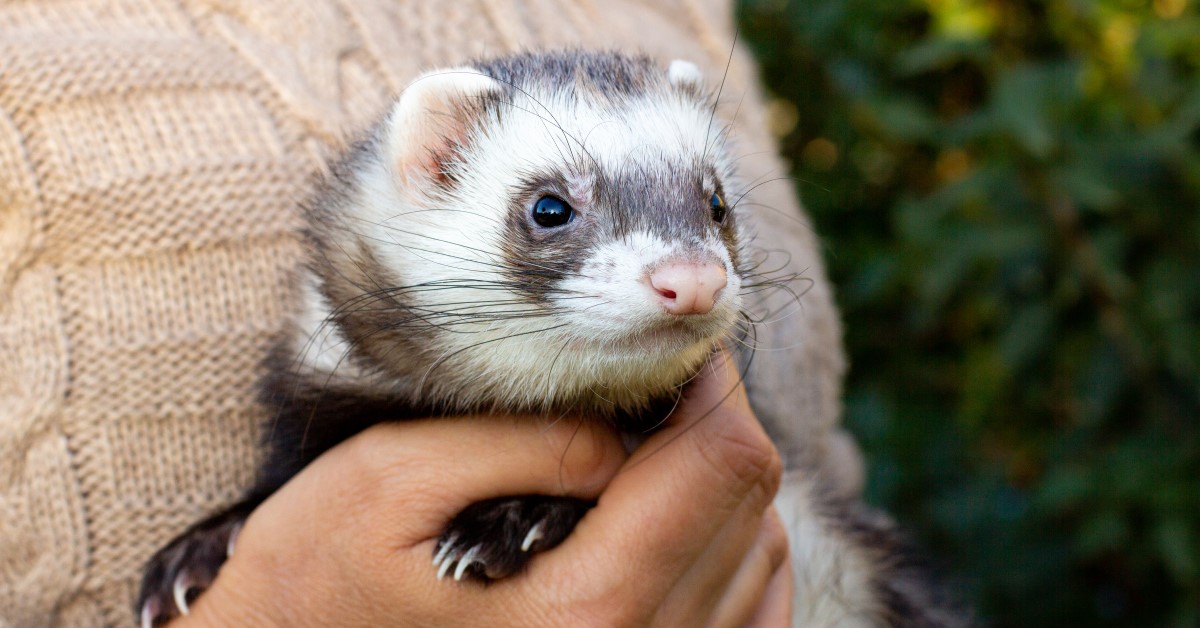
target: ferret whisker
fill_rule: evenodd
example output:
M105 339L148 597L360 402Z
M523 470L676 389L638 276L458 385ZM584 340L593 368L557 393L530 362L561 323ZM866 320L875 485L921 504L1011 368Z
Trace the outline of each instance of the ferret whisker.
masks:
M371 221L358 217L362 221L387 229L394 228L386 224L391 221L399 219L403 217L421 213L440 212L463 213L496 224L500 224L500 220L494 216L489 215L475 211L452 207L425 207L411 210L392 215L380 221Z
M302 456L306 447L311 426L316 417L317 411L325 397L330 385L338 371L345 362L353 353L354 349L369 337L381 332L384 329L377 329L361 336L349 338L349 344L329 371L320 387L319 392L306 419L298 447L298 453Z
M412 314L407 318L401 317L390 320L387 325L393 329L405 326L409 322L415 319L425 321L429 321L440 318L454 319L464 322L515 320L552 317L560 312L547 311L541 309L501 310L492 312L446 311L435 309L415 307L395 311L395 312Z
M402 248L415 253L423 253L435 255L492 268L505 269L506 265L499 262L464 257L445 252L402 244L394 240L386 240L365 234L344 227L342 228L348 232L367 240L372 240ZM425 236L429 240L450 244L489 256L496 255L471 246L442 239ZM417 235L412 232L392 227L382 227L397 232L412 235ZM538 267L552 274L553 269ZM371 221L364 221L372 225ZM460 268L458 270L468 270Z
M426 370L417 387L417 391L422 392L425 390L425 384L430 374L448 360L469 350L477 348L484 345L519 337L542 333L564 327L568 324L564 323L548 327L529 331L518 332L499 337L486 340L455 350L440 357Z
M351 255L340 241L334 243L342 253L345 258L350 260L353 265L358 269L363 276L368 278L375 286L376 290L385 290L384 286L380 285L372 273L368 271L356 257ZM347 277L345 275L336 264L327 263L341 279L366 293L371 293L372 291L359 284L358 282Z
M709 118L707 123L705 145L702 155L702 159L706 159L712 146L710 140L713 121L715 120L716 114L732 62L732 58L736 49L739 31L735 30L729 53L721 80L709 114Z
M567 442L560 457L558 472L559 489L563 492L567 492L567 487L565 481L564 468L565 470L565 459L570 448L583 426L584 419L581 415L578 420L575 428ZM547 429L567 415L568 410L565 410Z
M743 94L739 101L731 118L729 123L725 124L717 134L716 138L713 140L714 144L723 145L729 142L731 137L736 128L735 124L738 113L739 113L745 98L745 94Z
M616 404L610 399L601 394L592 384L588 384L587 389L593 396L605 402L611 406L615 408Z
M427 317L422 319L423 327L435 327L453 333L479 333L487 331L487 328L479 329L484 325L492 325L498 322L525 321L550 318L550 316L541 314L524 315L471 317L453 317L453 320L446 321ZM406 324L392 324L389 328L396 329L413 326Z
M689 430L708 418L720 407L741 387L752 364L756 352L752 351L748 357L743 367L739 370L738 377L731 388L710 408L704 412L689 425L685 427L662 443L643 458L630 464L627 468L631 468L648 459L656 453L671 444ZM709 366L715 369L710 355Z
M777 249L766 249L761 251L756 255L756 259L742 270L748 275L769 275L783 270L791 265L792 255L789 251ZM785 260L776 267L769 270L761 270L762 266L775 254L781 254Z
M321 321L317 328L318 333L314 334L307 339L298 355L292 360L291 369L296 369L300 363L304 360L317 338L322 337L329 325L336 324L336 318L339 313L344 311L349 302L339 305L331 314ZM375 282L377 291L365 291L361 298L369 298L375 295L386 294L388 289ZM298 394L301 380L297 379L294 383L291 395L294 399ZM371 275L355 260L354 263L365 276ZM337 274L350 284L362 288L339 272ZM339 248L349 258L353 260L348 254L340 243L336 243Z
M736 334L734 330L731 329L722 336L722 339L751 350L757 350L758 348L756 345L749 342L743 337Z
M444 252L404 245L398 242L385 240L355 231L346 227L340 227L348 232L365 239L378 241L387 244L395 245L410 251L428 253L495 268L504 269L508 268L508 264L494 260L490 261L463 257ZM402 234L416 236L440 243L453 245L489 257L495 257L500 254L458 242L433 237L392 226L383 225L377 222L355 217L357 220ZM547 272L546 277L554 277L558 274L554 269L526 262L528 265Z
M563 341L550 364L550 370L552 373L557 365L558 361L564 353L567 348L571 343L571 339L568 337Z
M288 368L290 372L295 372L308 356L318 339L323 337L327 328L331 325L336 325L338 315L350 309L351 304L363 300L374 298L378 299L377 295L387 290L382 288L381 290L363 294L340 305L336 308L318 324L315 332L308 337L297 354L291 361ZM302 381L298 377L293 383L290 398L294 400L299 393ZM272 423L272 432L275 427Z
M796 292L787 284L791 282L767 282L743 286L739 292L742 296L746 296L774 291L783 291L790 292L793 300L798 300L807 290L803 292ZM798 278L791 281L802 281L808 278Z
M769 353L776 353L789 351L805 345L804 340L798 340L792 344L774 347L764 347L758 342L757 331L759 325L770 324L774 321L758 321L752 320L747 312L743 312L739 323L745 324L747 332L753 332L752 343L747 343L743 340L739 341L741 345L752 351L765 351ZM733 333L736 330L730 330L729 333Z
M782 210L767 204L747 199L739 202L738 207L758 207L770 211L779 215L796 224L812 234L816 234L812 224L804 220L799 214Z
M745 189L743 194L730 203L730 207L734 210L740 207L743 200L755 187L759 183L775 175L780 170L777 168L765 171L750 181L745 183Z
M796 177L788 176L777 176L759 182L753 185L743 192L731 206L735 207L749 194L759 187L772 183L783 181L794 181Z
M757 281L751 282L751 287L774 285L774 286L789 287L795 284L805 284L804 292L810 290L815 281L807 275L808 269L804 269L799 271L785 272L779 272L773 275L755 275L753 278ZM795 296L800 296L804 293L800 293Z
M595 308L604 306L611 305L612 302L607 300L603 300L598 297L594 297L597 298L597 302L593 304L584 307L581 311L587 312Z
M772 288L779 291L784 291L790 294L794 302L799 303L804 295L808 293L815 285L815 281L812 278L800 276L784 278L777 280L769 279L762 282L749 285L753 288L769 289ZM805 288L798 293L792 286L797 282L805 284Z
M672 405L671 407L658 422L642 431L644 435L652 432L663 426L672 417L682 401L684 388L698 377L701 371L697 370L694 374L690 375L687 379L675 387L675 393Z
M737 164L747 158L760 155L772 155L776 152L772 150L761 150L759 151L753 151L742 153L736 157L730 159L730 164Z
M563 126L553 114L549 107L533 96L527 91L511 82L493 77L494 79L507 84L520 93L525 96L545 110L548 118L525 108L521 107L510 101L506 102L516 110L523 111L538 118L544 122L548 122L557 129L558 129L563 136L575 142L587 156L591 160L594 167L599 168L600 164L590 152L584 143L570 134Z
M424 329L435 328L451 333L460 334L481 333L487 329L480 329L480 326L500 322L531 320L549 318L549 316L539 314L537 315L526 315L471 317L443 317L415 315L407 318L389 321L386 326L389 330L412 329ZM450 320L440 320L440 318L447 318Z
M768 325L777 323L788 319L799 314L804 311L804 304L798 300L788 301L788 305L766 311L756 323L760 325Z
M428 309L414 309L408 310L425 320L447 319L464 322L508 320L515 320L546 317L555 315L556 313L537 310L530 311L514 310L510 311L480 312L465 311L451 312L445 312Z

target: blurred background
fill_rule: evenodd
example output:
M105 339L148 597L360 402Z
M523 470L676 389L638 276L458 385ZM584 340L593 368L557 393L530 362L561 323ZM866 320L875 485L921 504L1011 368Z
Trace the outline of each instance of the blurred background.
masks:
M770 122L790 161L798 190L818 228L844 319L851 366L846 389L846 421L865 449L869 465L868 501L893 513L954 577L987 626L1200 626L1200 11L1195 0L1056 0L1041 2L966 0L741 0L741 36L758 56L772 97Z

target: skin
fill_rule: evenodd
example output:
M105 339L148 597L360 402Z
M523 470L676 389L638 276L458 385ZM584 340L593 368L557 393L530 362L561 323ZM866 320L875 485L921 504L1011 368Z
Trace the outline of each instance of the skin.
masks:
M790 626L791 582L785 530L770 503L780 483L780 457L752 414L735 370L724 354L716 355L667 425L628 457L612 431L583 421L563 419L552 425L525 417L469 417L378 425L331 449L255 510L238 537L235 552L213 585L175 626L382 626L499 625L542 626ZM465 506L482 499L518 493L569 494L599 500L563 545L537 557L524 574L488 585L437 579L431 561L435 541L446 523Z

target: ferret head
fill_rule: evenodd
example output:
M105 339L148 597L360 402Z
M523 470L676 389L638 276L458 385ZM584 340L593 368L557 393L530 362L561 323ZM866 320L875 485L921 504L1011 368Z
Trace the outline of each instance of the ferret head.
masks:
M407 87L377 132L343 167L312 217L323 257L314 267L324 281L323 294L346 341L377 374L410 393L458 409L489 407L631 411L671 392L693 373L735 324L741 306L735 178L724 144L725 135L696 66L679 60L664 69L647 59L610 54L561 53L525 55L425 73Z

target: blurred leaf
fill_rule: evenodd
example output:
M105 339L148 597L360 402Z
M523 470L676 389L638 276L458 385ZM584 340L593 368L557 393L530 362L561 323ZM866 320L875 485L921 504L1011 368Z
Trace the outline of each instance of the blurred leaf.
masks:
M1097 423L1109 415L1124 386L1126 377L1125 366L1119 354L1113 346L1106 342L1101 342L1091 354L1080 374L1080 382L1077 395L1077 402L1080 407L1083 421L1090 424Z
M1061 92L1074 82L1074 77L1064 68L1021 65L1005 70L997 80L992 108L992 113L1000 126L1006 130L1033 156L1042 159L1049 157L1057 142L1051 107L1061 96ZM1067 86L1062 85L1067 80Z
M1125 522L1115 513L1110 511L1101 513L1086 521L1081 527L1076 538L1077 551L1084 556L1090 556L1118 549L1128 539L1130 531Z
M909 141L926 139L932 136L936 128L933 116L915 99L885 99L872 101L870 109L877 124L881 127L881 131L891 138Z
M891 286L899 269L897 262L893 257L881 255L869 261L843 288L844 299L852 304L870 301L878 297L881 291L885 290Z
M1160 524L1156 531L1156 538L1160 552L1175 579L1181 582L1190 582L1196 580L1198 559L1197 550L1200 546L1196 542L1196 530L1190 527L1181 518L1173 517Z
M903 51L896 60L896 71L899 76L911 76L939 69L944 69L961 60L970 60L979 61L986 57L987 49L985 43L978 40L936 38L923 41Z
M1101 166L1092 160L1081 160L1070 164L1066 167L1053 173L1051 177L1051 183L1077 201L1081 207L1097 211L1110 211L1116 208L1121 199L1119 192L1112 187L1110 178Z
M1053 311L1048 303L1041 302L1023 306L1007 325L1000 337L999 344L1001 357L1010 369L1017 370L1021 369L1048 348L1051 338L1053 319Z
M1046 477L1039 488L1037 500L1037 506L1042 509L1047 509L1059 512L1080 507L1095 494L1097 488L1093 478L1085 469L1075 468L1060 468Z

